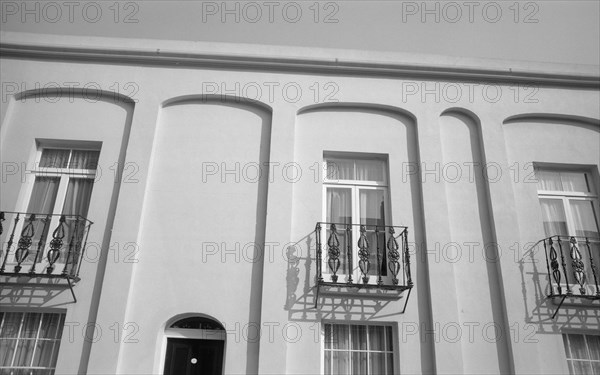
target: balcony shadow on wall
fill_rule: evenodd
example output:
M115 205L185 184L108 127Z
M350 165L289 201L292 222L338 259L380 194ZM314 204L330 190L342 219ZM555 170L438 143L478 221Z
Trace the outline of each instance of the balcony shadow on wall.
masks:
M333 291L328 292L321 289L318 301L315 300L317 295L316 264L316 248L315 233L311 232L295 243L287 247L286 252L287 269L286 274L286 300L283 308L288 311L288 321L318 322L324 319L365 320L385 317L379 313L390 303L406 297L395 292L374 290L360 291L356 288L342 286ZM400 314L400 308L397 313L387 314L387 316Z
M0 293L0 303L6 303L12 306L22 308L56 307L68 305L74 302L67 283L63 280L55 279L51 279L44 283L41 278L17 277L11 277L2 281L2 287Z
M550 293L550 281L543 258L544 251L538 243L526 251L518 263L521 276L521 288L525 312L524 321L528 324L536 325L536 334L552 334L561 333L566 329L595 329L600 319L600 304L596 301L587 300L574 297L566 299L559 310L560 298L547 298ZM556 313L555 319L551 317Z

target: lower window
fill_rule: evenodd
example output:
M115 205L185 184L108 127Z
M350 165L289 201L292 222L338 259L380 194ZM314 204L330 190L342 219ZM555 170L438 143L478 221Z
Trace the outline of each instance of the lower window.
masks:
M55 313L13 312L1 312L0 317L0 374L29 375L50 375L54 374L64 324L65 314Z
M570 374L600 375L600 335L578 334L563 334L563 338L567 360L569 368Z
M324 374L394 374L393 336L391 326L377 325L331 324L324 324L325 333L324 348Z

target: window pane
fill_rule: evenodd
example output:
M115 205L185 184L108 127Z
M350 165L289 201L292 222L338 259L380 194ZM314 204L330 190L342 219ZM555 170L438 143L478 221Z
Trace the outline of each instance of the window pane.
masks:
M387 344L385 350L389 351L393 351L394 346L393 344L393 340L392 327L388 326L385 327L386 331L386 338Z
M333 329L332 325L328 324L325 324L324 333L324 340L325 348L328 349L332 348L332 329Z
M349 325L339 325L335 324L337 325L333 325L333 335L332 339L333 339L332 345L334 349L349 349Z
M36 350L35 351L35 355L33 359L32 366L41 367L48 367L51 365L53 349L55 344L55 340L40 340L37 344Z
M354 160L334 159L326 159L327 169L327 179L335 181L338 180L354 180Z
M387 354L386 357L386 366L387 374L393 374L394 367L393 366L393 354Z
M66 168L67 166L70 150L58 149L43 149L40 161L40 167L47 168Z
M352 347L351 345L352 350L367 350L367 331L365 326L357 325L352 325L351 327L352 343Z
M381 160L356 160L356 180L367 181L378 181L382 182L385 181L385 162Z
M61 337L61 332L59 328L63 326L63 322L62 321L63 315L57 314L44 314L41 328L39 336L41 338L50 338L52 339Z
M27 340L19 340L16 351L16 355L14 361L13 366L31 366L31 362L34 348L35 344L35 340L25 339Z
M23 315L22 313L12 313L4 313L3 316L2 330L0 333L0 338L16 338L18 335L19 329Z
M56 177L43 177L37 176L35 180L31 196L28 207L27 212L32 213L37 213L48 214L52 213L56 199L60 178Z
M540 198L540 202L542 211L542 218L546 236L561 235L568 235L566 221L563 204L561 200Z
M583 335L577 334L569 334L569 339L571 351L571 358L576 359L589 359L588 353L585 345L585 341Z
M16 339L0 339L0 366L10 366L13 356L16 347L17 341Z
M580 361L574 360L573 362L572 360L573 368L573 373L579 375L579 374L583 375L587 375L592 374L591 362L587 361Z
M353 352L351 353L352 361L352 374L360 375L365 374L367 374L367 353L365 352Z
M87 218L88 209L93 187L93 179L74 178L70 178L68 186L62 213L66 215L79 215Z
M99 156L99 151L74 150L73 150L70 163L69 164L69 169L97 169L97 167Z
M385 204L384 191L377 189L360 189L360 224L371 226L385 226ZM371 230L375 228L367 228Z
M599 237L597 219L594 211L593 202L588 200L571 200L570 202L575 228L574 228L577 236L592 237Z
M384 350L384 341L383 326L369 326L369 350L380 350L380 351Z
M332 374L331 371L331 351L325 351L324 356L324 364L325 374L328 375Z
M351 190L347 188L327 188L327 212L326 221L331 223L344 224L352 224L352 215ZM339 257L340 265L336 272L343 274L348 274L347 255L347 250L351 236L346 231L345 226L338 225L337 230L340 252ZM324 243L327 244L331 234L328 226ZM328 266L325 272L331 272ZM329 255L327 255L327 261L329 261Z
M588 184L587 183L585 173L579 172L560 172L561 179L563 191L572 192L589 192Z
M563 334L563 340L565 352L567 359L573 358L570 351L569 336L568 334Z
M562 184L559 172L548 171L542 170L536 170L535 174L538 181L538 190L553 191L563 191Z
M600 361L600 336L594 335L587 335L586 337L590 354L592 360L595 360Z
M349 352L333 351L332 356L333 374L349 374Z
M385 354L381 353L369 353L369 374L385 374Z
M41 314L37 313L26 313L25 317L21 331L20 338L36 338L39 327Z

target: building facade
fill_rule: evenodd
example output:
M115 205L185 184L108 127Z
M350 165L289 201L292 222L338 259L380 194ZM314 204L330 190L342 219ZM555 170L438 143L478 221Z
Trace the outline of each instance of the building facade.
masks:
M0 373L47 374L266 374L577 373L600 374L600 269L599 224L600 104L598 67L459 59L430 56L182 42L66 37L2 33L2 103L2 235Z

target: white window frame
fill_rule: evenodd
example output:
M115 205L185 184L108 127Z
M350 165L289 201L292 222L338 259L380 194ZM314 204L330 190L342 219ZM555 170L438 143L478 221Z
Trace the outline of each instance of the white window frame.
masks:
M391 331L393 347L392 350L375 351L368 350L341 350L339 351L354 352L358 352L367 353L367 358L369 353L373 352L391 354L393 362L392 365L393 369L386 369L388 374L400 374L399 368L400 370L398 351L398 334L396 327L393 323L381 322L348 321L323 321L321 324L321 352L320 356L321 362L320 370L321 374L326 374L325 369L325 351L334 351L326 348L326 339L325 332L327 328L327 325L345 325L349 326L356 325L365 327L367 330L367 346L369 345L368 332L369 326L390 327ZM351 345L351 329L349 329L349 345ZM387 343L386 337L384 336L384 345L388 344ZM384 335L386 335L386 330L384 327ZM349 370L352 374L352 369Z
M588 336L600 337L600 335L586 332L578 332L571 331L567 332L563 332L562 337L565 349L565 357L570 374L573 374L569 366L569 362L577 361L582 362L597 363L600 367L600 359L597 360L591 359L591 353L589 353ZM584 336L584 341L586 345L586 349L588 350L589 359L585 359L571 358L571 345L570 340L566 340L568 335L580 335ZM568 346L568 352L566 351Z
M391 211L391 202L388 183L389 179L388 158L382 155L375 156L368 154L346 154L340 155L325 152L323 159L324 180L322 189L322 221L327 223L327 188L339 188L351 190L352 218L352 247L353 251L352 258L353 269L352 276L354 283L363 283L359 265L358 248L357 244L360 236L360 190L378 190L383 192L385 222L385 226L392 226ZM383 180L359 180L331 179L328 175L328 164L337 160L351 161L364 160L378 160L384 163ZM327 252L327 226L322 226L321 240L323 253L321 271L326 282L330 281L331 272L327 262L328 257ZM392 276L390 270L385 268L386 274L381 276L384 284L391 284ZM376 285L378 280L376 272L369 275L368 285ZM343 283L347 282L348 271L340 266L336 275L346 277ZM381 247L389 263L389 256L384 242ZM377 270L377 264L370 264L370 270ZM370 244L370 251L376 251L375 244ZM347 254L347 248L340 248L340 253ZM346 229L337 227L338 233ZM386 233L385 238L390 235Z
M60 179L54 204L51 214L51 220L48 226L49 230L48 236L51 236L53 230L58 227L60 218L65 202L68 186L71 179L89 179L96 183L97 172L100 168L99 164L96 169L69 169L69 165L73 151L94 151L101 152L100 142L66 142L62 143L57 141L38 141L32 165L32 168L26 169L26 185L19 197L17 207L17 211L22 212L27 214L15 225L15 233L20 234L31 214L44 214L46 213L28 212L28 210L35 184L36 177L54 177ZM70 150L67 166L63 168L40 167L42 152L46 149ZM33 263L35 251L37 248L37 242L31 245L29 256L23 261L23 265ZM47 253L49 242L49 238L45 238L45 247L40 252L39 256L42 261ZM18 263L14 257L10 255L7 264L11 266ZM64 263L60 257L55 264L57 268L65 264Z
M567 236L576 236L575 225L571 208L570 202L579 200L591 202L594 210L596 229L600 232L599 224L600 205L599 207L598 196L596 188L591 177L592 173L588 170L575 169L551 168L536 167L535 171L561 172L580 173L585 174L586 181L590 192L576 192L552 190L538 190L538 200L545 199L558 200L562 202L562 206L564 211L567 228ZM551 235L558 235L558 233L548 234Z
M50 367L31 366L32 363L35 358L36 351L38 347L37 343L42 340L45 341L52 341L53 345L51 355L51 359L53 358L58 359L58 353L60 348L66 315L64 312L27 311L9 311L3 311L3 318L0 324L0 333L3 329L6 321L5 316L9 313L17 313L21 314L20 324L18 328L17 337L13 338L6 338L2 337L2 340L16 340L17 342L15 346L12 358L8 366L0 366L0 371L9 370L15 370L19 371L30 370L50 370L53 374L56 368L56 363L51 363ZM18 366L14 366L15 358L17 351L17 347L19 342L25 340L30 341L34 341L33 352L31 355L30 366ZM57 337L53 338L40 338L40 333L42 326L44 316L49 314L62 315L59 319L59 326L56 333ZM35 338L20 338L25 321L26 314L40 314L42 315L40 319Z

